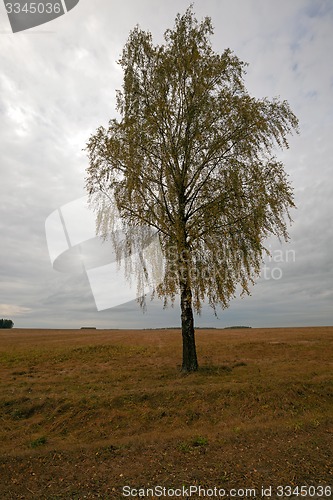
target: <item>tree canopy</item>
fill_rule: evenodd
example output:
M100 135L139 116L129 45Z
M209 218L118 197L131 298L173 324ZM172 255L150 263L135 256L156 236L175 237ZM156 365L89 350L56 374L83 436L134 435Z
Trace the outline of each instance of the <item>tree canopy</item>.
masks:
M260 271L265 240L272 234L288 239L287 224L290 219L289 210L294 206L293 193L282 163L276 158L275 149L288 147L287 136L298 129L298 121L287 102L278 99L256 98L249 94L244 83L246 65L228 48L221 55L213 51L210 38L214 31L209 17L198 23L191 7L183 15L177 14L174 28L166 31L164 45L154 45L151 34L136 26L130 34L119 61L124 73L123 87L117 94L117 109L121 116L120 120L112 119L107 128L101 127L91 136L87 146L90 161L86 185L95 203L99 204L99 193L111 193L128 234L126 249L138 243L136 227L144 225L157 231L164 259L163 278L155 288L155 293L167 301L181 295L183 343L186 329L194 341L193 318L190 322L192 308L199 313L205 299L214 309L219 305L226 308L239 285L245 294ZM105 197L99 206L98 231L105 235L114 229L113 205L105 203ZM195 369L196 362L185 365L183 357L183 370Z
M15 323L11 320L7 319L0 319L0 329L9 329L13 328L14 324Z

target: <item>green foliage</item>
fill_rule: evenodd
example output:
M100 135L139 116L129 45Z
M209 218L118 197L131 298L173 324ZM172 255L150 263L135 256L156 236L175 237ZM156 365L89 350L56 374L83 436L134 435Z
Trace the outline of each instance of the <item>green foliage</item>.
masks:
M47 438L44 436L42 436L30 442L30 447L33 448L37 448L46 444L47 442Z
M227 48L221 55L213 52L209 38L213 31L209 17L198 23L190 7L183 16L178 15L174 29L165 31L165 45L154 46L151 34L137 27L131 32L120 61L124 74L123 88L117 95L118 110L122 117L120 121L111 120L108 128L100 127L87 144L90 162L86 187L98 206L100 192L113 193L123 221L133 228L143 223L157 229L166 262L163 283L155 288L159 296L173 299L183 280L191 287L194 308L199 312L205 296L214 309L216 305L227 306L239 283L244 292L249 292L248 284L259 274L265 239L271 234L288 238L285 218L289 218L288 209L294 206L293 195L281 162L272 154L275 147L288 147L287 134L297 129L298 121L286 101L259 99L250 96L244 85L245 65ZM113 228L112 205L100 204L99 231L105 234ZM135 246L135 233L129 229L127 243Z
M201 436L197 436L197 437L193 439L192 444L192 446L198 447L205 446L209 443L208 442L207 438Z
M11 320L5 319L0 319L0 328L3 329L9 329L13 328L14 324L15 323Z
M204 447L208 445L208 439L202 436L197 436L190 441L185 442L181 442L178 447L181 452L186 453L191 453L193 450L193 448L197 448Z

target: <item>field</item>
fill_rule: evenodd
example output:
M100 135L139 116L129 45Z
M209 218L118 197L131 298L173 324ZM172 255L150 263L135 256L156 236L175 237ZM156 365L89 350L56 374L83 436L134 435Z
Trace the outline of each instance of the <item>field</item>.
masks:
M200 371L190 375L181 375L181 335L179 330L0 330L0 454L0 499L104 499L139 498L139 488L165 487L171 499L173 489L184 498L199 499L216 487L221 495L209 498L251 498L263 498L260 488L272 486L272 498L298 498L303 485L303 498L329 498L329 488L319 489L317 485L332 485L333 468L332 459L332 391L333 327L312 328L224 330L198 330L196 335ZM156 495L148 498L160 498L160 490L155 490ZM278 485L293 487L281 490Z

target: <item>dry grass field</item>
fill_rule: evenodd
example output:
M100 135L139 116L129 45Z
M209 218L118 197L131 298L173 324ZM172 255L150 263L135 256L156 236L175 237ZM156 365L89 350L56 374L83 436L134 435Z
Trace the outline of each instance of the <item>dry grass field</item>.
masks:
M0 449L0 499L104 499L139 498L139 488L165 487L170 496L172 489L184 488L183 498L205 498L193 488L220 488L220 495L213 498L251 498L263 498L260 488L273 486L271 498L297 498L297 488L332 484L332 389L333 327L312 328L221 330L197 330L197 343L200 371L187 376L180 375L181 335L179 330L0 330ZM302 498L328 498L328 490L305 490ZM278 485L292 486L293 494L287 489L279 495ZM133 495L126 494L123 486L131 486ZM192 485L191 496L186 491Z

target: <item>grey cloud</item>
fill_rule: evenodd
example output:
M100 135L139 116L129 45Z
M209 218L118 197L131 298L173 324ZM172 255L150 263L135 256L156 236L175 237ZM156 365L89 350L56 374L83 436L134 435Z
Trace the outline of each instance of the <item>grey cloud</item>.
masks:
M14 35L8 32L8 19L0 16L0 171L0 227L2 236L0 250L0 303L10 305L16 326L79 327L83 323L104 327L150 327L179 324L179 305L164 311L160 301L147 302L147 311L144 315L135 301L116 308L97 313L86 274L75 276L58 273L52 269L48 255L44 229L45 220L55 209L84 195L84 181L87 158L82 150L90 134L115 115L115 90L121 88L122 76L117 61L130 30L138 23L153 33L155 42L161 43L163 32L173 24L176 13L184 11L190 5L187 0L172 0L166 3L149 0L128 0L121 3L82 0L67 14L38 29L38 34L21 33ZM300 119L301 135L292 139L290 151L279 153L295 189L297 209L293 213L294 223L290 229L291 242L287 245L271 240L272 248L295 249L296 261L278 263L284 275L278 280L260 278L250 297L236 298L217 320L207 305L196 319L199 326L224 326L232 324L250 324L254 326L278 326L314 324L332 324L333 314L331 309L333 284L332 249L333 238L331 216L333 212L332 157L333 95L332 91L333 71L327 59L333 48L333 7L330 1L297 0L274 3L263 0L238 1L220 0L196 0L194 7L198 17L211 16L215 29L213 48L221 52L228 46L242 59L250 64L245 82L252 94L258 97L279 95L289 100L292 108Z

